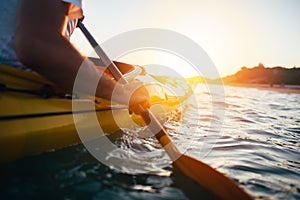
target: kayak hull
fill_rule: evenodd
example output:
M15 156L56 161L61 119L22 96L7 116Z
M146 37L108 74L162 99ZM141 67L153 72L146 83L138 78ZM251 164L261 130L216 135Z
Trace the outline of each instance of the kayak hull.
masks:
M0 65L0 82L2 89L0 92L0 101L1 105L0 116L0 163L9 162L25 156L31 155L53 150L80 143L83 136L85 140L103 136L103 134L110 134L122 128L129 128L142 125L143 121L140 116L133 115L129 115L127 108L123 105L113 104L109 101L102 99L87 98L83 99L79 98L74 100L55 96L46 98L33 94L24 92L25 90L36 91L44 85L52 85L52 83L42 77L31 72L25 72L21 70L6 66ZM177 109L178 105L177 100L170 99L167 101L153 102L154 106L151 108L155 114L159 119L164 120L166 114ZM14 88L21 91L11 91L6 88ZM79 129L80 135L78 133Z

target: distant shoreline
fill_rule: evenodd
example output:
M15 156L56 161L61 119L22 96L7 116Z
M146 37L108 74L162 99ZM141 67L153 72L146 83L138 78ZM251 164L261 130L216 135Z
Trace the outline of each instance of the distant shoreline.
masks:
M300 85L283 85L285 86L279 85L273 85L271 88L270 84L247 84L235 83L232 83L228 84L223 84L226 86L242 87L245 88L254 88L263 90L267 90L279 92L293 94L300 94Z

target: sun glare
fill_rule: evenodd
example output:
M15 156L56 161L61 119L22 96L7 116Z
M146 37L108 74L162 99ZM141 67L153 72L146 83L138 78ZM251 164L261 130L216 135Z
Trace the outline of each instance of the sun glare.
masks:
M117 59L119 61L143 66L147 66L147 71L153 74L160 75L164 75L182 77L190 77L199 75L193 66L182 58L170 52L165 51L157 49L153 50L145 50L141 50L133 51Z

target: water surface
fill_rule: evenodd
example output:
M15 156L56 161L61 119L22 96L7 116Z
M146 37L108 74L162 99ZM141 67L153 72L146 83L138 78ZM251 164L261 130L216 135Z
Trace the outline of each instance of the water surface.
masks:
M202 160L232 178L252 196L257 199L300 199L300 114L300 94L288 94L250 88L225 87L225 95L219 94L215 90L209 91L200 86L195 92L195 96L182 105L182 115L180 119L173 117L165 125L168 132L178 147L187 154ZM137 130L123 130L127 132L114 142L121 149L128 152L128 161L144 166L145 173L134 174L141 171L133 165L123 171L114 170L100 163L87 152L83 145L78 145L30 157L8 164L0 166L1 188L0 199L7 199L17 198L104 199L187 199L188 194L184 193L183 185L177 184L176 179L171 175L172 171L171 163L168 157L154 138L139 139ZM118 154L110 155L118 159L122 159ZM125 173L130 170L131 174ZM215 96L211 96L215 92Z

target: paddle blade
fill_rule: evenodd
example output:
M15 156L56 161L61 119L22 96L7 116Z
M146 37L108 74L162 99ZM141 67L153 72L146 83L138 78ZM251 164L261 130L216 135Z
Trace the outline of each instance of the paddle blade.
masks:
M205 188L216 196L222 199L253 199L249 195L232 180L223 174L204 163L200 161L186 155L183 155L179 158L173 162L174 169L179 171L183 174L196 182L201 185L202 188Z

